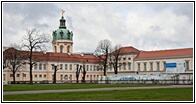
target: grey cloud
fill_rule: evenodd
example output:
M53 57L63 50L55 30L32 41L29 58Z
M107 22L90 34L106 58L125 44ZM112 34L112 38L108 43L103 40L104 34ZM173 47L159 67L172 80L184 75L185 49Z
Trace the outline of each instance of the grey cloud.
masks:
M189 17L192 23L193 17L193 3L184 3L186 4L182 4L176 5L176 9L175 7L174 12L175 13L179 15L185 15Z
M57 4L49 3L38 3L32 4L28 3L24 4L19 3L15 4L7 4L3 6L3 13L9 14L9 16L22 16L19 21L23 21L20 23L6 19L5 20L3 28L6 41L9 35L10 36L14 34L19 36L19 32L22 27L28 27L29 25L37 27L42 30L42 29L47 30L50 34L54 30L58 29L59 24L59 20L61 16L61 9L65 9L65 14L66 24L69 30L73 31L74 35L74 52L84 51L82 52L94 51L99 40L103 39L107 39L111 40L113 44L120 44L123 46L131 45L139 49L145 50L170 48L187 47L192 46L192 22L188 23L185 21L180 24L176 24L177 21L168 22L166 18L170 18L170 15L161 15L162 18L160 20L156 18L156 22L154 22L153 17L155 17L167 9L173 13L175 18L179 16L188 16L187 20L189 21L193 18L193 14L191 10L192 6L178 3L174 5L171 3L137 3L139 4L131 3L122 4L114 3L61 3ZM127 18L129 14L134 14L133 16L138 15L134 18ZM170 31L174 31L175 32L169 35ZM12 24L13 24L18 28L13 27ZM165 20L168 23L164 23ZM16 24L23 24L19 25Z
M66 16L67 22L67 24L71 30L74 30L74 27L72 22L72 18L70 16Z
M161 30L161 27L155 24L155 25L150 26L150 29L152 29L152 31L156 31L154 32L159 31Z
M49 25L45 23L41 24L35 24L35 27L39 29L40 28L44 28L42 29L46 28L44 29L49 28Z

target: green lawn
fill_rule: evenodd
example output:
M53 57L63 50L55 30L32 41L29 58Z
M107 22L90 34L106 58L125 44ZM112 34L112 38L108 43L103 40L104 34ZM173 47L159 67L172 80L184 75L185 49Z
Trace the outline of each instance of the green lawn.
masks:
M3 97L3 101L192 101L193 99L193 88L166 88L162 89L145 89L129 90L125 90L105 91L98 91L78 92L72 92L54 93L34 94L30 94L12 95L4 95Z
M161 86L158 84L36 84L32 85L24 84L15 84L11 85L3 85L3 91L20 91L35 90L49 90L64 89L76 89L91 88L103 88L118 87L136 87L151 86Z

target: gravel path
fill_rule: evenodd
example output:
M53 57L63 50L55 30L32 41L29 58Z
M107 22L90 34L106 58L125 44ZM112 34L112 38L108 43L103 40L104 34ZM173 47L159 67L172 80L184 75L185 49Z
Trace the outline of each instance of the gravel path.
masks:
M141 89L152 89L167 88L189 88L194 86L192 85L170 85L168 86L158 86L142 87L126 87L110 88L98 88L82 89L68 89L62 90L64 89L58 90L43 90L27 91L15 91L3 92L3 95L7 95L22 94L34 94L45 93L49 93L64 92L75 92L90 91L96 91L111 90L126 90Z

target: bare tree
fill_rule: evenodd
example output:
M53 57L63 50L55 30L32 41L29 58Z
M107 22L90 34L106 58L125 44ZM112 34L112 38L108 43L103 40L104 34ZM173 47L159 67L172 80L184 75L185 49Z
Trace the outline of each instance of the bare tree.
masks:
M111 47L111 41L110 41L107 39L99 41L98 45L95 51L96 55L100 58L103 65L104 76L106 76L107 66L107 62L109 55L109 54Z
M5 60L6 59L4 63L5 64L4 67L10 69L13 75L13 84L15 84L15 75L18 70L23 63L22 63L25 58L25 54L20 52L20 51L16 49L20 49L20 47L18 45L14 44L10 46L12 47L10 48L9 48L3 52L3 56Z
M56 82L56 74L59 69L57 64L52 64L53 69L54 68L53 81L54 85Z
M47 45L43 44L49 42L50 38L49 39L49 35L46 35L42 33L41 35L40 32L41 31L39 31L34 28L35 29L31 29L27 31L27 35L25 35L22 41L22 44L23 48L27 48L28 52L29 50L29 56L28 54L29 59L29 63L28 63L30 67L30 84L33 84L32 72L33 66L35 63L35 61L33 61L33 57L35 57L35 54L34 56L33 51L42 50L43 50L44 47L46 50L46 46Z
M81 70L83 75L82 78L82 83L85 83L86 70L85 64L86 64L87 61L88 63L88 59L85 59L83 62L82 69L83 70Z
M82 67L82 65L76 64L77 65L76 68L76 76L77 84L79 81L78 82L80 71Z
M7 58L3 56L3 68L4 70L7 66ZM4 50L4 52L5 52L5 51ZM3 52L3 54L4 54L4 53Z
M85 64L83 64L83 66L82 70L83 68L82 72L83 76L82 77L82 82L85 83L85 74L86 76Z
M121 46L122 45L118 44L116 45L112 48L112 52L109 54L110 58L110 63L109 61L110 65L112 65L114 68L114 73L117 74L118 74L118 66L119 68L122 64L123 66L123 63L119 63L119 59L122 57L120 56L121 50Z

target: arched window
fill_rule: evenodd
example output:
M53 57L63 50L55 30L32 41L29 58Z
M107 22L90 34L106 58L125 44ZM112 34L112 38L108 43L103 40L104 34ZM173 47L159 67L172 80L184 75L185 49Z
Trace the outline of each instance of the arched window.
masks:
M61 39L63 39L63 31L61 29L60 36L61 34Z
M68 81L68 75L65 75L64 78L65 81Z
M67 46L67 53L70 53L70 46Z
M63 53L63 46L61 44L60 49L60 53Z

